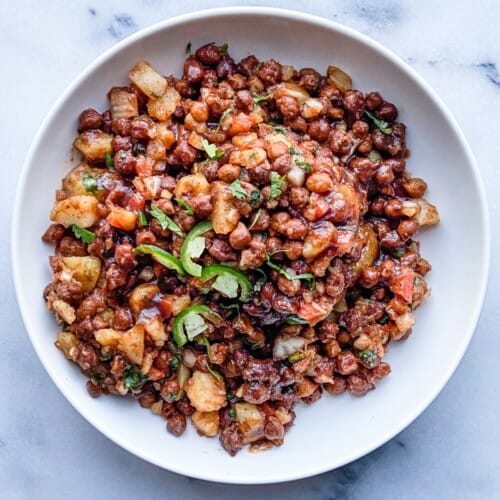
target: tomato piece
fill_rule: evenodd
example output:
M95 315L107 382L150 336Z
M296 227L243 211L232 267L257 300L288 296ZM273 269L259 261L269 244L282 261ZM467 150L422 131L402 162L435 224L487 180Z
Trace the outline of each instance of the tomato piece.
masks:
M143 210L144 210L145 204L145 199L140 193L134 192L129 198L127 205L127 208L132 211Z
M403 268L399 273L395 273L395 275L390 279L388 284L391 291L395 294L400 296L408 303L412 302L414 283L414 278L415 274L414 271L408 268Z
M165 299L161 299L158 304L158 308L162 317L162 319L168 318L171 316L173 307L172 301L167 300Z
M323 319L328 315L328 311L324 310L317 302L313 302L308 304L302 303L301 304L297 312L297 316L307 321L311 327L317 323Z
M131 231L135 229L137 220L137 214L135 213L120 207L113 207L107 217L107 222L113 227L127 231Z

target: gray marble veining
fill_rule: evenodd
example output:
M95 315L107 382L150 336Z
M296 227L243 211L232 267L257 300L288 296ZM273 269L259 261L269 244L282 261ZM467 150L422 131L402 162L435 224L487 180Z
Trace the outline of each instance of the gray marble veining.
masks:
M331 18L360 30L394 50L426 78L455 114L477 157L490 201L494 248L498 247L500 230L495 222L500 214L500 176L497 169L500 156L500 29L500 3L495 0L484 0L472 3L464 0L431 1L361 0L233 1L229 0L176 2L172 0L40 1L22 0L1 4L2 77L0 81L4 120L0 142L3 193L0 199L0 256L0 390L0 499L124 498L245 499L256 498L341 499L500 499L500 448L498 363L500 319L498 312L500 265L493 259L488 295L478 329L466 356L448 385L426 412L396 438L369 455L338 470L297 482L255 487L214 484L179 476L148 464L123 451L92 428L68 404L49 379L35 355L23 328L12 291L8 241L10 214L18 172L30 142L45 113L70 80L103 50L139 29L163 18L211 6L262 4L294 8Z

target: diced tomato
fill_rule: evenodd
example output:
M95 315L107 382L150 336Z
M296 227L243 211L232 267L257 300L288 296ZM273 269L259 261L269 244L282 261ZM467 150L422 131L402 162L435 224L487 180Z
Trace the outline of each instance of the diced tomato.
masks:
M399 273L394 273L393 277L390 279L388 284L391 291L395 294L400 296L408 303L412 302L414 283L414 278L415 274L414 271L408 268L402 268Z
M138 157L136 163L136 171L138 176L143 177L152 176L153 174L154 166L154 162L152 159L144 157Z
M297 312L297 316L307 321L309 325L313 326L317 323L323 319L328 315L328 311L322 308L319 304L313 302L308 304L302 303L301 304Z
M137 220L137 214L135 213L120 207L113 207L107 218L108 223L112 226L126 231L131 231L135 229Z
M166 376L166 372L164 370L160 370L154 367L151 367L147 374L150 380L155 381L159 380Z
M162 317L162 319L165 319L170 317L172 313L173 305L171 301L165 299L161 299L158 304L158 308Z
M336 256L341 256L345 254L350 252L354 243L354 232L352 231L339 229L337 232L337 240L335 244L337 248Z
M140 193L134 192L129 198L127 205L127 208L132 211L141 210L143 210L145 206L145 202L144 198Z

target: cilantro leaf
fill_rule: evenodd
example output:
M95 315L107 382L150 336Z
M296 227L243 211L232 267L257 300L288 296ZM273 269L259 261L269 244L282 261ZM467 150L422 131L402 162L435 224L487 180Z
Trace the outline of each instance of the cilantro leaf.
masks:
M294 146L290 146L289 149L289 153L292 155L301 155L301 151L299 150Z
M218 150L216 145L214 144L209 143L204 137L201 142L202 142L202 146L204 150L208 156L210 160L217 160L223 156L224 152L220 150Z
M110 153L106 152L105 155L105 165L108 169L113 170L114 168L114 160L113 156Z
M228 54L228 43L224 43L219 47L221 54L226 55Z
M186 46L185 48L185 52L187 55L191 55L192 51L192 45L191 41L189 41Z
M183 199L181 198L174 198L180 207L182 207L183 211L184 212L188 215L194 215L194 212L190 205Z
M238 178L229 185L231 192L235 198L242 200L246 200L247 193L246 192L242 185L240 180Z
M315 281L315 277L312 273L307 273L295 274L293 270L289 271L283 268L276 263L272 262L270 254L266 254L266 263L270 268L275 270L286 278L291 281L298 280L304 280L309 281L309 285L311 289L314 288Z
M392 128L389 123L385 121L378 118L368 110L365 110L365 114L373 124L373 125L377 128L383 133L387 135L391 134L392 132Z
M151 215L158 221L160 225L163 230L168 229L175 234L182 237L184 234L180 227L168 216L160 209L153 203L151 205Z
M149 379L149 377L141 372L136 366L128 365L123 371L123 379L124 387L131 390L135 392L140 390L143 386Z
M312 167L310 163L305 161L295 160L295 165L300 167L303 168L303 169L305 173L309 173L312 171Z
M250 192L249 202L251 206L254 206L258 204L261 200L262 196L259 190L254 190Z
M232 109L233 108L227 108L222 114L220 117L218 124L215 130L215 133L218 133L226 117L231 113Z
M182 357L180 354L176 354L173 358L170 364L170 368L175 371L179 366L182 362Z
M305 324L309 324L308 323L305 319L299 317L299 316L293 314L285 318L284 322L289 325Z
M88 172L84 171L82 175L82 183L86 191L96 195L98 190L98 186L97 179L89 174Z
M95 233L94 233L79 226L75 224L72 224L71 228L76 238L87 244L88 244L92 243L95 239L96 237Z
M253 100L256 105L260 105L261 103L266 101L273 97L272 96L274 94L270 93L266 95L255 95L253 96Z
M269 197L269 200L272 200L278 197L282 194L282 183L285 177L286 176L280 177L278 173L274 171L272 171L270 176L271 182L271 189Z
M257 211L251 224L249 227L249 230L251 230L255 225L260 217L261 213L262 213L262 209L260 207L258 211Z

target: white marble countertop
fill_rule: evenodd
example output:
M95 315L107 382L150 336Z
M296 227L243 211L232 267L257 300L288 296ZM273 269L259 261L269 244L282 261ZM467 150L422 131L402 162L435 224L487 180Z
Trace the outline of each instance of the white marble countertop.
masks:
M494 249L499 244L500 186L499 164L500 152L500 5L499 0L442 0L358 0L234 1L112 0L44 1L19 0L0 4L2 125L0 137L1 182L0 213L1 234L0 243L0 384L0 498L5 499L120 498L249 499L261 494L262 498L345 499L369 498L400 499L410 498L469 499L499 498L500 486L500 386L498 379L500 316L498 312L500 267L493 251L489 290L479 326L465 357L450 382L426 412L395 439L364 458L341 469L299 482L258 487L221 485L190 479L157 468L127 453L92 428L62 397L38 361L23 327L12 289L8 239L11 211L19 169L34 134L46 112L65 87L92 59L117 41L143 27L170 16L211 6L264 4L301 10L331 18L364 32L389 47L411 64L438 92L459 121L478 160L490 201Z

